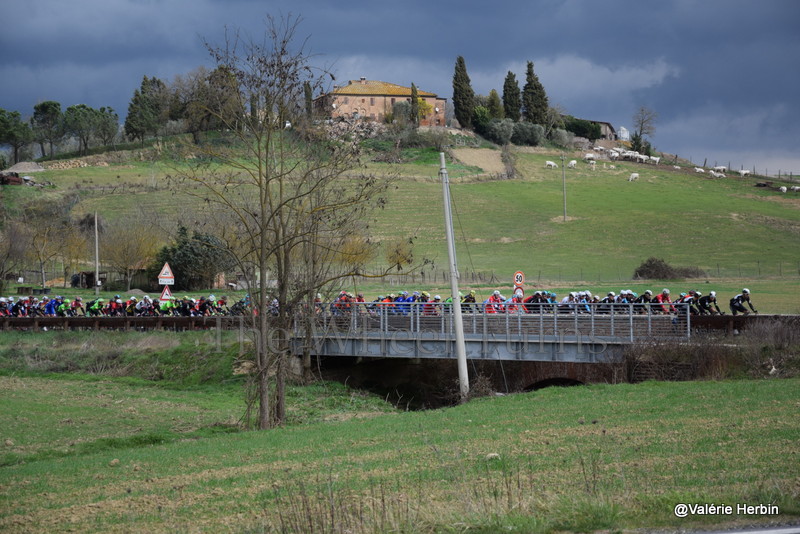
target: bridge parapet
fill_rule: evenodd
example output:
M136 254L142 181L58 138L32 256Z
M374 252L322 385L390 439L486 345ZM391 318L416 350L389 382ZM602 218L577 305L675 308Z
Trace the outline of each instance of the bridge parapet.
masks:
M682 342L690 337L690 319L688 305L676 305L669 313L653 306L630 304L602 304L558 305L553 304L530 311L520 306L503 313L482 313L479 308L466 307L462 315L468 358L583 361L597 361L599 355L618 354L621 346L645 339L672 339ZM416 303L399 303L394 305L350 304L345 307L333 305L321 307L312 324L312 353L319 356L338 356L437 358L454 358L455 333L452 307L446 304ZM302 343L302 331L298 329L295 339ZM608 350L612 346L618 350Z

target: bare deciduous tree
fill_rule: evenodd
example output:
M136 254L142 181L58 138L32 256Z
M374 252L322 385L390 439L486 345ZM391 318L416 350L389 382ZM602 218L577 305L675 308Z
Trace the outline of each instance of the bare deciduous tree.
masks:
M658 118L657 112L643 105L637 109L632 118L634 131L639 133L642 137L650 137L654 135L656 130L655 124Z
M149 266L154 259L158 250L164 243L157 237L158 233L147 217L138 217L134 216L111 223L104 232L103 237L104 245L102 249L104 262L125 276L127 291L131 290L131 280L135 271Z
M382 205L387 181L357 172L360 168L357 133L332 138L310 122L304 106L308 84L318 93L328 78L326 72L314 68L304 42L295 42L299 18L268 19L263 41L241 40L238 35L228 35L224 47L207 46L217 64L217 72L228 73L238 89L223 100L208 99L206 111L225 127L224 134L213 142L184 148L195 157L187 167L184 152L178 152L173 183L208 204L207 216L226 220L219 233L244 274L253 273L247 282L259 314L253 318L253 331L257 333L254 356L257 378L258 427L262 429L282 424L285 419L285 383L293 314L312 301L317 291L331 281L346 276L361 276L376 247L366 236L367 212ZM278 316L272 317L267 311L273 298L278 300ZM230 106L230 96L239 100L237 106ZM249 110L233 115L231 109Z
M4 290L6 276L12 272L23 263L25 257L27 241L27 237L22 224L18 222L7 220L0 231L0 291Z

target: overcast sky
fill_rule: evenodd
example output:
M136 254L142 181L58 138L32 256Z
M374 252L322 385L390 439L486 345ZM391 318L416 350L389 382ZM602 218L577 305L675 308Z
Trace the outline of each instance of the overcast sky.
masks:
M168 81L201 65L212 66L202 40L222 44L225 26L262 36L266 14L302 16L299 32L320 64L331 65L338 81L363 77L405 85L412 84L451 100L455 57L464 56L475 93L486 94L494 88L501 94L506 72L513 71L523 86L526 61L531 60L552 104L558 104L573 115L630 128L635 108L645 104L659 114L653 142L657 149L713 164L800 173L800 0L545 0L480 2L407 0L400 2L301 0L6 0L3 4L4 31L0 35L0 107L30 116L37 101L56 100L66 109L69 105L112 106L124 120L130 98L145 74Z

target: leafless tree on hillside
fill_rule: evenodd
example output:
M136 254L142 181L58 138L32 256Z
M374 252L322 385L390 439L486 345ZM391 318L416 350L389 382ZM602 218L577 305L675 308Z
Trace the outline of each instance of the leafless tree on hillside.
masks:
M203 215L223 220L221 236L242 272L254 274L246 282L259 312L253 323L259 429L280 425L285 421L285 387L293 314L312 301L317 291L331 281L343 277L364 275L364 267L377 249L365 233L369 210L381 207L388 181L368 174L351 177L359 168L359 140L355 132L332 139L312 123L305 110L305 84L309 84L317 94L330 79L328 73L311 65L312 56L305 50L305 42L296 43L295 36L300 19L291 17L278 20L268 17L263 41L245 40L237 34L228 35L222 47L207 45L220 73L226 73L237 89L224 100L207 99L205 109L223 128L215 141L183 147L176 152L173 184L208 206ZM273 298L278 300L278 315L272 318L267 311ZM229 98L236 98L237 104L232 106Z

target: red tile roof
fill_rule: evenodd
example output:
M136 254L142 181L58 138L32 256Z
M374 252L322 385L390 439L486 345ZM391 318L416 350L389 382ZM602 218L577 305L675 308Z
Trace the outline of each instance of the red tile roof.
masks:
M410 87L406 87L386 82L370 80L361 81L359 80L350 80L348 84L335 89L331 92L336 95L346 95L350 96L355 95L386 96L399 96L410 97L411 93ZM417 89L418 95L422 97L436 97L436 94Z

